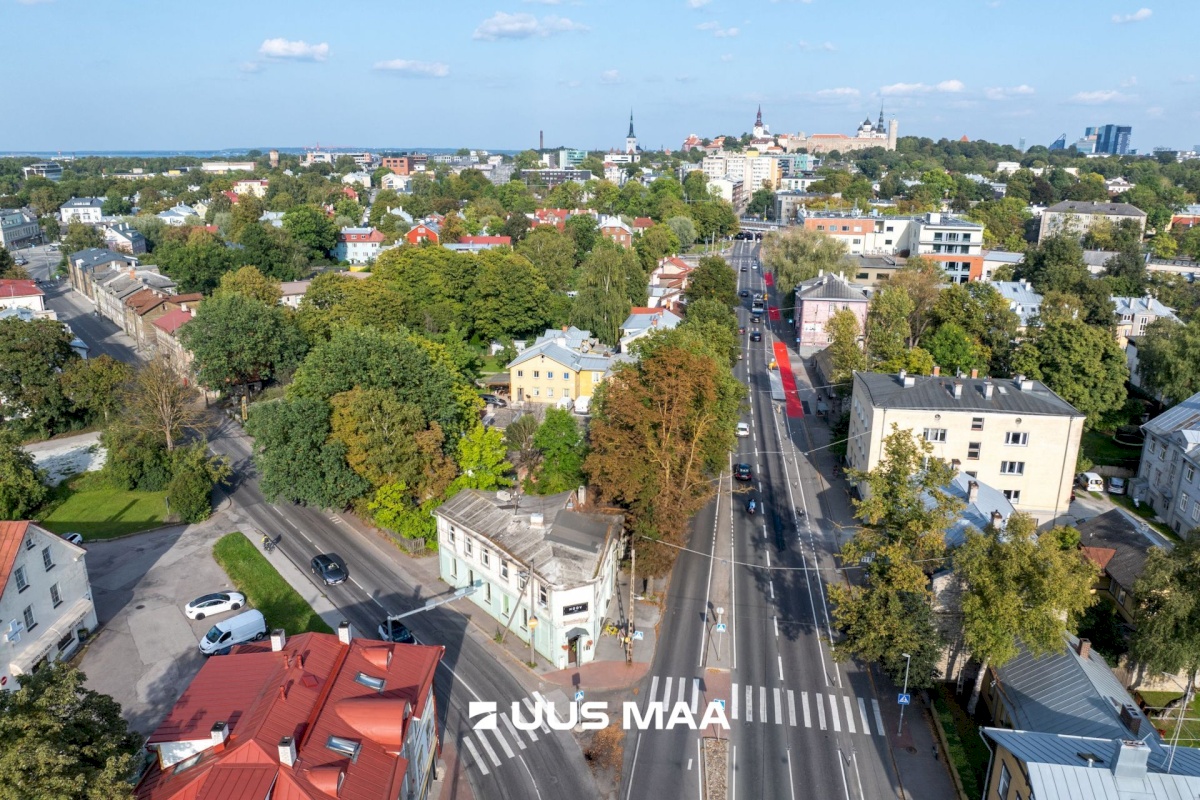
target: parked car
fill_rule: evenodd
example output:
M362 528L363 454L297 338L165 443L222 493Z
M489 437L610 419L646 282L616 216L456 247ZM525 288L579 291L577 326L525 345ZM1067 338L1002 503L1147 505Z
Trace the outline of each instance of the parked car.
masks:
M744 422L739 422L737 425L736 432L738 437L746 437L750 435L750 430L748 424Z
M390 636L389 633L389 622L385 619L378 627L378 635L380 640L408 644L416 644L417 642L415 637L407 627L400 623L393 621L390 625Z
M493 394L484 394L480 396L484 401L486 403L499 407L507 407L507 402L502 398Z
M316 555L311 562L311 571L321 579L325 585L336 585L345 582L348 577L348 572L341 558L334 553Z
M1120 477L1110 477L1108 480L1108 494L1123 495L1127 493L1127 479Z
M227 654L233 645L260 640L266 636L267 629L263 615L259 610L250 610L215 624L199 642L199 651L205 656Z
M743 481L750 481L753 477L750 465L742 463L734 465L733 470L733 476L736 480Z
M72 544L79 545L83 545L83 536L77 532L70 532L62 534L62 538Z
M750 335L750 340L754 342L760 342L762 339L762 335L760 330L754 330Z
M1085 472L1078 475L1076 481L1079 487L1085 491L1094 492L1103 492L1105 487L1104 482L1099 474L1092 472Z
M185 613L188 618L200 621L206 617L242 608L245 604L246 599L243 594L236 592L221 592L203 595L188 603L185 607Z

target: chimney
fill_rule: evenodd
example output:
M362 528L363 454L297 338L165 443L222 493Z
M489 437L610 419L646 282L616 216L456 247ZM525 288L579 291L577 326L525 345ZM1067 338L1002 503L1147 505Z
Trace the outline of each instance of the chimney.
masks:
M1077 650L1079 657L1085 660L1089 658L1091 645L1090 640L1086 638L1080 638L1078 641Z
M540 512L535 512L530 514L530 526L535 529L540 529L544 528L544 514Z
M271 635L271 644L272 652L279 652L284 648L287 639L285 630L281 628L272 630Z
M978 369L972 369L970 373L971 380L972 379L976 379L979 377L979 373Z
M297 758L296 746L293 737L285 736L280 739L278 746L278 754L281 765L291 767L295 765Z
M1022 392L1029 392L1033 390L1033 381L1023 376L1019 376L1018 387Z
M1003 527L1003 516L999 510L993 510L990 516L990 522L993 528L1000 529Z
M1116 740L1114 744L1114 751L1112 759L1112 772L1118 784L1118 788L1125 788L1126 781L1136 782L1132 784L1140 790L1147 775L1149 748L1144 742L1136 740ZM1130 707L1126 706L1121 713L1124 722L1126 712ZM1140 723L1140 718L1135 717L1136 722ZM1132 711L1136 714L1136 706Z
M585 506L587 501L587 492L586 485L580 485L577 490L577 502L580 507Z
M928 215L928 223L936 225L941 223L941 212L930 212Z
M345 645L349 646L353 638L352 625L347 621L343 620L338 627L337 634L340 642Z
M214 747L222 745L226 741L228 734L228 727L226 721L216 721L211 728L210 736L211 742Z
M935 378L936 377L940 376L940 366L936 365L933 367L932 374Z
M994 385L990 379L987 379L984 384L984 397L987 399L991 399L993 395L994 389Z
M954 399L961 399L963 390L963 385L961 381L956 380L953 385L953 395Z
M970 480L968 483L967 492L967 503L972 504L976 503L978 499L979 486L978 482L974 480Z

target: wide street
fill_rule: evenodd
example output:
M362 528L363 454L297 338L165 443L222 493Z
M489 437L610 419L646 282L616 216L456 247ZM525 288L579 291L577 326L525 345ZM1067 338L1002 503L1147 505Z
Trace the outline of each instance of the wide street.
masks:
M747 329L737 373L750 389L744 420L750 434L740 438L731 462L749 464L754 476L746 483L722 479L718 496L694 521L690 550L679 553L658 640L674 644L660 649L639 694L649 702L722 701L729 721L729 798L884 798L902 796L891 750L894 725L885 723L895 696L879 697L869 673L855 663L836 663L829 652L830 622L826 583L840 579L833 558L837 545L827 492L833 492L806 455L811 449L803 415L815 410L815 395L806 385L787 402L772 400L769 363L788 347L780 337L790 328L775 310L780 304L757 265L757 245L736 241L731 263L749 297L742 298L737 314ZM703 796L699 766L701 734L679 727L670 730L634 732L627 737L623 800ZM751 322L751 305L758 293L769 295L759 325ZM713 636L724 636L725 653L717 653ZM729 598L718 621L716 596ZM749 499L756 500L756 514L747 513ZM755 330L763 334L760 342L750 341ZM726 624L726 633L716 634L718 622ZM917 715L905 723L925 724ZM726 736L711 729L703 735ZM791 367L804 371L798 359Z
M486 643L487 636L470 627L465 615L445 606L403 620L422 643L443 645L446 649L435 683L443 738L453 744L458 754L447 782L452 788L449 797L510 798L517 800L566 797L581 800L598 796L579 746L569 732L542 730L518 736L506 727L489 739L471 732L471 745L461 746L469 729L467 702L474 700L495 701L502 710L515 701L528 701L532 694L508 669ZM308 575L310 559L316 554L334 552L343 557L352 577L344 584L323 588L328 598L363 635L374 636L377 625L389 614L397 614L421 607L427 599L445 597L445 584L412 585L395 566L405 557L356 530L336 514L286 503L270 504L261 496L251 457L251 442L237 425L213 412L214 425L209 435L212 451L229 456L234 469L233 483L225 492L237 515L261 531L280 538L278 551L271 557L285 556ZM141 358L108 321L91 317L89 303L66 287L48 291L48 303L92 348L92 354L103 352L129 363ZM460 792L455 788L468 780L471 791ZM481 758L463 757L473 747Z

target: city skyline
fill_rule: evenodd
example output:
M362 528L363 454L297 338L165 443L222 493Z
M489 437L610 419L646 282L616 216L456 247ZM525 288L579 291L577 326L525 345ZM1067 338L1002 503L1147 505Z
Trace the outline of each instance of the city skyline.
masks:
M0 151L173 150L315 146L469 147L511 150L536 147L541 130L547 145L602 149L621 146L631 106L642 146L676 148L687 137L749 132L759 103L772 132L853 132L865 117L897 117L902 135L1048 145L1062 132L1072 143L1086 127L1111 123L1133 126L1131 146L1146 154L1156 145L1190 149L1200 137L1200 79L1187 61L1188 33L1200 23L1200 7L1180 1L1146 7L1116 1L1069 8L1012 0L955 4L951 15L917 13L910 7L808 0L735 4L727 0L673 0L648 8L624 2L538 0L495 5L464 1L450 16L431 6L400 11L381 2L362 3L351 20L333 19L317 3L266 1L247 19L234 4L215 3L207 16L187 20L146 0L106 9L77 0L0 0L0 18L26 33L8 46L14 63L38 65L37 86L56 100L0 120ZM47 35L71 46L46 48Z

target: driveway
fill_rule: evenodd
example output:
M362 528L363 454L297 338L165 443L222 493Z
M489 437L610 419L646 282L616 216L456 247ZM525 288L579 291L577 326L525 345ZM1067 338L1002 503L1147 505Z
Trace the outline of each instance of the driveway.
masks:
M227 530L221 514L215 519L197 526L176 526L108 542L87 543L87 564L100 627L82 656L80 668L87 676L88 687L116 698L132 728L144 734L152 733L205 662L196 646L215 620L191 621L183 613L183 605L202 594L234 587L212 557L212 545Z

